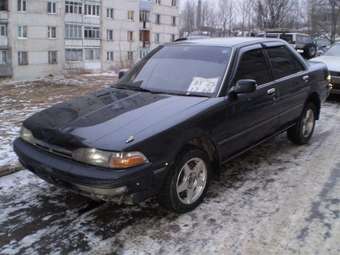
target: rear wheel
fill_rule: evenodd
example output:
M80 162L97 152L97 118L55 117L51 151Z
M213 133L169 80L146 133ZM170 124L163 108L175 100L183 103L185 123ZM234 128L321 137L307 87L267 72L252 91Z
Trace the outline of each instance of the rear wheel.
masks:
M296 124L287 131L288 138L294 143L300 145L302 145L307 144L313 135L315 127L316 121L317 111L316 106L312 103L308 103L304 109L302 115Z
M314 58L315 57L317 53L317 49L315 45L311 44L306 46L305 45L304 52L304 57L308 59Z
M159 203L168 209L178 213L184 213L195 209L203 200L207 191L210 178L210 163L206 154L202 150L194 149L185 152L177 161L172 169L170 169L170 173L165 182L165 184L159 197Z

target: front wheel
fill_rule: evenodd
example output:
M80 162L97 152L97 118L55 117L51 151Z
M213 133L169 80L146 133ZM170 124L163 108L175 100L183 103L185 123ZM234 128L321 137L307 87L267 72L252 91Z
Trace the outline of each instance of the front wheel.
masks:
M304 110L300 118L296 124L287 131L288 138L294 143L300 145L302 145L307 144L313 135L315 127L316 121L317 111L315 105L312 103L308 103L304 109Z
M210 178L210 163L206 154L202 150L194 149L186 152L180 157L172 168L165 182L165 184L159 197L159 203L168 209L178 213L184 213L195 209L203 200L207 191Z

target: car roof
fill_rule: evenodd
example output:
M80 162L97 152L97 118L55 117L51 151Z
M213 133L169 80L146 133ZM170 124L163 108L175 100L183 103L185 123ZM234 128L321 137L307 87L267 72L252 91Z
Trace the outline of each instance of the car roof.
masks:
M285 43L283 40L279 39L272 38L250 37L231 37L229 38L219 38L199 39L189 40L176 42L174 43L180 45L185 44L192 45L213 46L236 47L244 46L259 43L278 42Z

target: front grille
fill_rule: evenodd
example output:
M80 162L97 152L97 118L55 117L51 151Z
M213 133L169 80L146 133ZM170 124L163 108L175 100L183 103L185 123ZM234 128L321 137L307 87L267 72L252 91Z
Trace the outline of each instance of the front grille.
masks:
M72 158L72 151L62 148L58 146L52 145L36 139L34 139L34 145L43 150L56 155L68 158Z

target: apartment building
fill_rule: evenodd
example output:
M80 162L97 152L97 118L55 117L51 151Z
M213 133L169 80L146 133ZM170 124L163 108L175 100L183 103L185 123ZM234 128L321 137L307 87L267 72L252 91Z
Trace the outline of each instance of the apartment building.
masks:
M59 74L66 70L94 70L102 71L122 68L131 66L155 47L163 43L172 41L179 36L178 25L178 4L176 0L1 0L0 5L0 77L12 77L16 79L29 79L51 75Z

